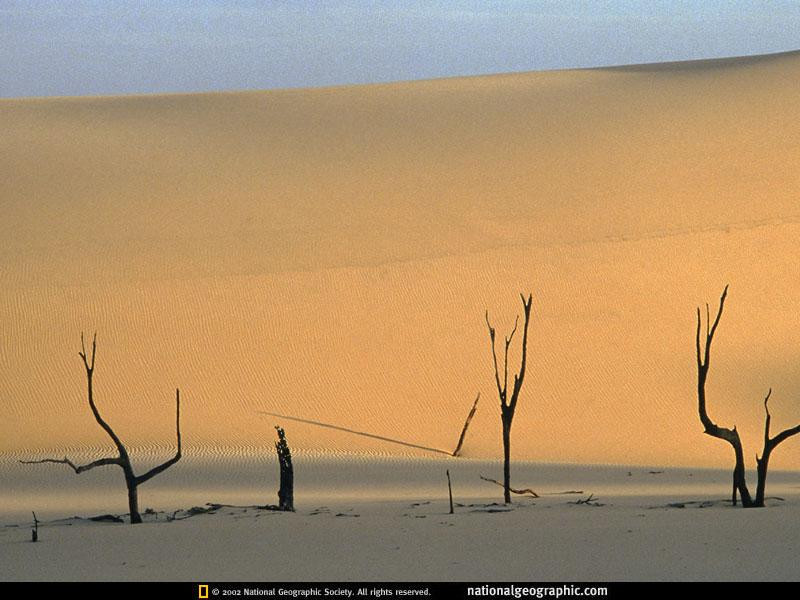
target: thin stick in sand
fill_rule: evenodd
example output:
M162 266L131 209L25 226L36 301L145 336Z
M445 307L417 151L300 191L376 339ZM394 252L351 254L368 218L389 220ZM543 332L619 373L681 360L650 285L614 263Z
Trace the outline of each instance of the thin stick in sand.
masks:
M341 431L387 442L427 451L452 456L451 452L399 440L378 435L351 429L327 423L265 411L257 411L258 413L281 418Z

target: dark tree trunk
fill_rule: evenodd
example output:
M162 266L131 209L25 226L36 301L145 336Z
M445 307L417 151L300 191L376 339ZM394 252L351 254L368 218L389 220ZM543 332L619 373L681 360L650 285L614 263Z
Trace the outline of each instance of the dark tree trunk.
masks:
M763 507L765 498L765 489L768 469L768 465L771 451L767 451L757 462L757 483L756 496L754 506L759 507Z
M508 504L512 503L510 490L511 486L510 471L510 441L511 421L504 418L502 419L504 463L503 470L504 500L504 504Z
M277 434L279 439L275 444L276 450L278 457L280 473L280 485L278 493L279 503L279 509L285 511L294 511L293 496L293 467L291 453L286 439L284 430L280 427L276 425Z
M752 506L752 498L746 483L746 475L743 452L740 442L735 448L735 467L733 475L733 481L734 489L737 490L743 507L748 507Z
M125 478L127 489L130 520L130 524L138 524L143 522L139 511L138 496L138 484L135 477L132 472L125 472Z

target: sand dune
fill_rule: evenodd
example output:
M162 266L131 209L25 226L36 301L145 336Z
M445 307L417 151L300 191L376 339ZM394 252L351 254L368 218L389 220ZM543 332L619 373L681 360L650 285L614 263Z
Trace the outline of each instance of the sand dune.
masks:
M98 330L97 404L128 442L155 452L172 444L173 388L182 388L186 451L213 456L217 448L262 448L271 444L273 420L257 411L278 412L438 448L453 448L476 391L483 397L463 451L467 457L499 456L499 417L483 314L487 307L500 332L512 325L522 290L534 293L529 372L514 425L513 454L528 460L728 466L730 448L703 435L694 409L694 306L717 298L725 283L732 288L716 346L708 390L711 414L724 425L738 424L751 457L762 435L762 397L772 385L774 428L800 421L800 296L797 283L800 229L800 86L800 53L764 57L606 69L529 73L382 85L224 94L0 100L0 453L8 457L43 451L102 449L108 444L86 408L78 333ZM424 453L293 421L286 432L298 451ZM789 442L772 458L775 468L800 468L800 443Z

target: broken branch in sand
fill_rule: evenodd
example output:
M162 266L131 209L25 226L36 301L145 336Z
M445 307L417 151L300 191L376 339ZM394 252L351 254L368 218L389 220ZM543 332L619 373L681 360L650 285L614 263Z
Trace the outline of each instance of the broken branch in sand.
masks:
M519 495L528 495L534 498L539 498L539 494L529 488L523 489L516 489L508 486L508 490L512 493ZM493 483L501 487L505 488L504 484L496 480L479 475L480 479L489 482Z
M599 498L594 497L591 493L587 498L581 499L574 501L568 503L571 504L578 505L597 506L604 506L604 504L599 502Z

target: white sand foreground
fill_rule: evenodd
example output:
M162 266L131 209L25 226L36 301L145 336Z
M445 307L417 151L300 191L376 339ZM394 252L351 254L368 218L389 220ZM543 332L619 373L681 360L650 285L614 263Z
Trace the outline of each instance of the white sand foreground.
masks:
M142 525L102 524L74 519L46 524L40 528L41 542L32 544L28 528L4 526L0 531L0 580L119 580L276 581L421 580L425 581L680 580L798 580L797 541L800 537L800 494L782 501L773 500L766 509L735 509L721 502L701 508L702 504L687 504L685 508L667 507L663 497L601 497L602 506L570 504L586 496L551 496L544 499L518 501L511 510L491 504L494 499L475 499L449 516L445 500L340 502L324 507L301 506L295 514L232 508L167 523L164 515Z

